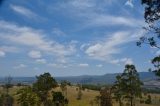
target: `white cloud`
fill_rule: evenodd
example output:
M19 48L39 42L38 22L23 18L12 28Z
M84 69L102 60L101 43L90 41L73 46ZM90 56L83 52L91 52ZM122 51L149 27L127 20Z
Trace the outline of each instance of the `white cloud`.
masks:
M95 0L90 1L92 0L73 0L68 3L74 7L76 7L76 8L85 10L85 9L94 7L96 5L94 1Z
M0 51L0 57L5 57L5 52L4 51Z
M132 2L132 0L126 0L128 1L124 4L127 5L133 8L134 6Z
M34 67L34 70L39 70L39 68L38 67Z
M87 55L95 59L106 61L110 60L112 55L120 53L121 50L120 50L119 46L128 42L129 42L128 39L128 37L127 36L131 33L125 32L117 32L115 33L106 40L99 42L88 47L85 52Z
M140 27L145 23L141 20L138 20L130 17L122 16L117 16L106 14L94 14L94 16L91 16L88 21L87 23L86 21L88 27L89 26L94 26L92 27L97 26L95 27L100 26L108 26L106 27L113 26L119 26L117 25L132 27L139 27L140 25Z
M42 64L46 64L48 62L44 59L37 59L36 62Z
M18 13L27 17L27 18L31 18L34 19L32 18L36 19L37 16L38 18L38 15L33 12L31 11L33 10L30 10L22 6L15 5L11 4L10 7L11 9L17 13Z
M41 58L41 52L39 51L31 51L28 53L29 57L34 58Z
M13 53L15 53L19 52L19 48L12 46L0 46L0 51L8 52Z
M56 61L59 63L64 64L68 62L69 61L68 58L63 57L59 57Z
M125 63L126 64L133 64L133 60L132 59L128 59Z
M53 63L49 63L48 66L56 68L67 68L68 66L69 65L59 64Z
M117 64L118 65L122 63L125 64L133 64L133 60L130 58L123 58L121 59L117 59L110 61L112 64Z
M58 36L66 36L66 35L63 31L58 28L53 28L53 29L52 33Z
M68 56L74 54L76 51L75 44L71 43L66 44L64 45L57 42L53 40L47 39L47 37L44 33L43 31L39 30L31 29L33 28L19 26L15 24L4 21L0 21L0 38L4 39L5 40L11 44L14 45L18 44L18 45L30 47L39 51L42 51L46 53L51 54L57 57L57 56L59 57Z
M103 65L101 64L99 64L95 66L102 68L100 67L103 67Z
M68 14L72 14L69 16L73 16L70 18L79 19L80 19L81 23L79 24L83 24L83 27L99 27L103 26L107 27L114 26L133 27L137 27L141 28L142 26L145 22L142 20L137 19L129 16L132 16L130 15L125 15L126 9L123 15L116 14L116 12L115 12L111 14L110 13L108 5L114 5L119 7L117 7L121 13L121 10L122 12L124 8L122 7L120 7L119 0L103 0L100 2L99 2L96 0L69 0L64 3L60 2L59 5L54 6L56 7L51 6L52 9L49 11L57 10L58 7L59 11L59 12L64 13L62 10L65 10L65 13L68 12ZM127 3L126 1L127 5L129 4L131 7L132 1L129 0ZM111 8L113 8L112 6Z
M20 65L13 67L16 69L26 68L27 66L23 64L18 64Z
M96 41L96 43L92 43L94 44L88 46L88 47L85 51L86 54L92 58L95 59L108 62L111 60L113 60L113 55L120 54L122 51L122 45L126 44L133 41L137 40L138 36L141 32L136 33L138 32L137 31L133 32L134 31L118 31L120 32L116 32L112 34L110 34L110 36L106 38L108 39L104 39L101 41Z
M78 65L81 67L88 67L90 65L86 63L82 63Z
M82 50L82 51L86 49L86 47L87 47L91 44L83 44L80 46L80 50Z

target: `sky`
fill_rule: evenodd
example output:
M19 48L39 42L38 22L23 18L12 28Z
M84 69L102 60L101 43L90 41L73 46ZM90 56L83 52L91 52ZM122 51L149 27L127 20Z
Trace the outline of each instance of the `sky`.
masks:
M134 64L139 72L149 71L147 70L152 67L150 60L155 56L160 54L160 52L156 48L152 48L146 45L139 47L136 46L137 40L146 33L141 27L146 26L143 15L144 15L144 9L140 2L141 0L67 0L4 0L0 6L0 72L0 76L33 76L41 74L45 72L50 72L54 76L68 76L91 75L102 75L108 73L116 73L123 72L125 64Z

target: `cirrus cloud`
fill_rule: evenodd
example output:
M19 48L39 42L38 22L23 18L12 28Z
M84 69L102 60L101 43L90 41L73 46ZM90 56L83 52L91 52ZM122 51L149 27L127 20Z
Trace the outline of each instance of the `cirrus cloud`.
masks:
M57 42L53 40L49 40L42 30L38 30L28 27L19 26L16 24L0 20L0 38L1 38L13 45L17 45L26 46L35 49L39 50L37 51L42 51L49 54L60 57L68 56L74 54L76 51L75 44L71 43L66 44L64 45ZM5 36L2 35L6 34L5 35ZM39 56L40 58L40 55Z
M27 18L36 19L37 16L38 18L38 15L36 13L32 12L33 11L29 9L22 6L15 5L11 4L10 7L12 10L19 14L26 16Z
M0 57L5 57L5 52L4 51L0 51Z
M31 51L28 53L29 57L34 58L41 58L41 52L39 51Z

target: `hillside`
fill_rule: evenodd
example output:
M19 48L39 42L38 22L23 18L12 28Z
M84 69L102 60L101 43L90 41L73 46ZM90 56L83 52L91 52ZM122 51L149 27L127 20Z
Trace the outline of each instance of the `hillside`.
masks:
M59 81L63 80L67 80L73 83L77 83L88 84L99 84L97 83L104 84L110 84L114 83L115 79L115 77L120 73L116 73L114 74L107 74L99 76L83 76L69 77L57 77L56 79ZM158 78L153 74L155 73L149 72L140 72L139 75L142 81L146 81L155 80Z

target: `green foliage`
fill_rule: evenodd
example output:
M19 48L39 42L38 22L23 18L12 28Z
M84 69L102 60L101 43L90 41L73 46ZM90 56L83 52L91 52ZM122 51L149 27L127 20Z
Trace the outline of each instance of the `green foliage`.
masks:
M123 103L122 102L123 92L124 94L123 89L124 89L123 86L124 88L124 83L121 76L119 75L116 76L116 81L112 88L112 89L114 92L114 98L117 99L115 100L119 102L119 106L122 106Z
M65 106L63 105L68 104L69 100L68 102L68 99L65 98L61 92L52 92L52 100L55 106Z
M135 105L133 103L134 98L138 97L142 97L141 96L142 91L141 86L143 83L140 81L138 73L134 65L126 65L123 73L121 74L123 75L118 75L116 78L117 80L112 88L114 92L114 95L117 101L119 101L119 105L121 106L122 104L122 100L123 98L128 99L129 102L130 100L130 104L131 106Z
M155 72L156 75L160 77L160 56L158 56L154 58L153 57L152 62L153 66L154 64L155 70L152 71Z
M139 75L134 65L127 65L126 64L125 69L121 76L122 78L122 85L124 86L123 89L125 92L127 97L131 97L135 96L137 97L141 97L141 90L142 92L141 88L141 84L142 86L143 84L140 80Z
M147 23L153 22L152 23L157 20L159 20L160 16L159 12L160 14L160 1L158 0L141 0L142 2L143 5L144 3L145 9L144 17Z
M149 46L160 48L158 41L159 41L160 35L160 28L158 22L159 24L160 14L160 0L141 0L143 5L144 5L145 9L144 16L145 20L148 25L148 27L144 27L144 28L148 33L149 31L148 36L146 33L146 35L141 37L139 41L137 43L138 46L142 46L140 45L144 43L147 44L151 45Z
M40 104L39 98L35 92L33 92L31 87L27 87L23 88L19 90L18 89L16 96L17 94L17 98L18 104L20 104L22 106L39 106Z
M53 88L57 86L57 82L56 81L50 74L51 73L45 73L41 75L36 77L37 79L37 81L33 84L33 88L34 92L36 92L40 99L43 104L46 104L47 102L48 92Z

